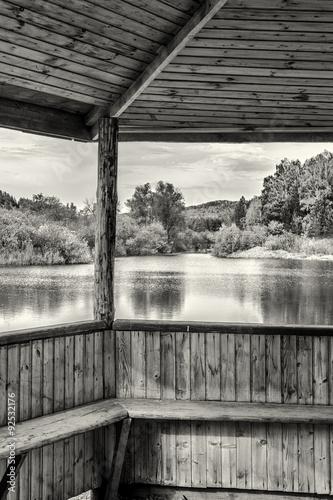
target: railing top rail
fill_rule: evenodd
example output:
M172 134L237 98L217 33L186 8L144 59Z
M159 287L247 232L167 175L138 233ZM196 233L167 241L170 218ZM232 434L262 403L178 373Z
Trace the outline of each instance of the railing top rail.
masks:
M117 319L112 323L112 329L118 331L159 331L182 332L204 332L232 334L281 335L324 336L329 336L333 335L333 325L282 325L260 324L236 323L210 322L188 321L160 321Z
M107 324L103 321L89 320L86 321L71 323L48 326L12 331L0 333L0 346L29 342L33 340L41 340L51 338L91 333L92 332L107 330Z
M282 325L260 324L232 323L215 322L183 321L165 321L143 320L117 319L109 327L104 321L94 320L19 330L0 333L0 346L29 342L33 340L38 340L75 335L84 334L111 329L117 331L149 331L182 332L203 332L234 334L273 335L328 336L333 336L333 325Z

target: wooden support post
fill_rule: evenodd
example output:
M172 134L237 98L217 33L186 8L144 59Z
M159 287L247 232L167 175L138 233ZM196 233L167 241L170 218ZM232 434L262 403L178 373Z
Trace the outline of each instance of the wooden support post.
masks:
M121 473L124 461L125 454L131 423L131 418L128 418L124 420L123 419L122 424L121 431L116 451L115 452L111 475L108 482L105 496L105 500L114 500L118 498L118 490L120 481Z
M114 118L101 118L99 128L98 180L97 191L96 226L95 255L95 292L94 311L95 319L103 320L110 326L114 318L114 267L115 247L117 200L117 175L118 153L118 119Z

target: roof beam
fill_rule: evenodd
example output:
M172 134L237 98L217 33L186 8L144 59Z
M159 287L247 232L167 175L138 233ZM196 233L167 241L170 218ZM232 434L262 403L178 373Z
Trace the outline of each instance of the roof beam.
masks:
M0 127L8 128L28 132L34 132L38 134L87 142L91 141L91 133L89 128L85 125L83 117L79 115L37 105L20 102L4 98L0 98Z
M206 0L198 9L192 17L150 64L133 84L112 104L107 108L99 107L95 107L87 114L86 121L86 125L92 125L107 113L112 117L119 117L131 104L149 85L179 53L196 35L203 27L223 6L227 0Z
M124 142L141 142L204 143L224 143L231 144L254 143L281 143L296 142L301 143L308 142L333 142L333 128L317 128L314 127L305 129L286 128L278 130L273 130L267 129L251 131L224 129L226 130L210 129L199 130L187 129L176 129L172 132L165 130L155 130L154 133L150 130L146 131L143 127L139 134L138 131L133 132L129 129L124 129L120 128L119 137L119 141Z

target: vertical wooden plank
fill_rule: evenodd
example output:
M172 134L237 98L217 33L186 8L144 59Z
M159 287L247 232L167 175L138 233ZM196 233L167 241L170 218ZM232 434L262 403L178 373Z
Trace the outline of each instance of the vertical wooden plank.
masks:
M64 401L65 409L73 408L74 404L74 337L66 337L65 342L65 372ZM74 437L65 440L64 445L64 498L71 498L74 494L74 486L73 482L74 478L74 472L73 468L74 458Z
M236 401L250 401L251 397L251 360L250 335L236 334L235 340L236 384ZM245 422L236 424L237 451L237 488L247 489L251 489L252 485L252 481L251 472L252 468L251 437L251 423Z
M266 402L276 402L281 403L282 396L281 377L281 337L277 335L266 335ZM279 423L272 423L267 425L267 482L268 490L283 490L283 481L282 477L283 473L282 462L282 425Z
M226 401L235 401L236 397L236 363L235 334L221 334L220 340L221 348L221 400ZM235 488L237 484L237 464L236 441L236 427L234 422L221 422L221 451L222 473L222 487L227 488Z
M126 398L131 397L131 377L132 379L131 370L131 332L120 331L116 333L116 364L117 368L116 375L116 397L122 398Z
M251 401L256 402L265 402L266 398L266 340L264 335L253 335L251 338ZM267 490L267 435L266 424L258 423L252 423L252 489Z
M183 399L187 400L190 399L190 336L189 332L177 332L175 337L176 347L176 399Z
M265 402L266 398L266 340L264 335L251 335L251 401L256 402ZM267 490L267 435L266 424L258 423L252 423L252 489Z
M314 455L313 432L313 425L309 424L298 424L298 492L314 492ZM313 337L299 337L297 349L297 365L298 371L297 375L298 391L298 400L299 404L313 404Z
M99 125L98 171L96 214L95 259L95 289L94 312L95 319L104 320L110 326L114 318L114 270L117 204L117 181L118 159L118 119L106 117L101 119Z
M264 335L252 335L251 338L251 401L256 402L266 402L266 340Z
M118 496L118 491L125 455L131 423L131 418L127 418L121 422L121 427L119 441L117 447L112 474L108 483L105 496L105 500L115 500Z
M297 351L298 343L295 335L281 336L281 358L282 380L282 402L290 404L298 404L298 388L297 375L298 371L297 362ZM283 448L283 458L282 462L283 468L283 491L298 492L298 455L297 432L297 424L282 424L283 440L282 444Z
M236 426L234 422L221 422L221 437L222 459L222 488L236 488L237 484L237 461L236 438Z
M146 392L147 398L151 398L160 399L161 395L161 357L160 332L151 332L147 331L146 334L146 343L147 363L146 367L147 373L146 388Z
M221 357L220 334L214 333L207 333L206 336L206 400L221 400Z
M84 403L88 403L94 401L94 387L95 383L94 374L94 341L95 333L91 333L84 336L85 343L84 356L84 370L83 374L84 396ZM85 450L84 454L85 458L84 463L84 486L83 491L87 491L92 488L93 480L93 471L94 449L94 431L86 432L84 437L85 443Z
M131 334L131 359L132 377L131 381L132 393L132 397L137 398L145 398L146 394L146 345L145 332L141 331L133 331ZM144 420L136 420L134 423L136 441L135 456L135 481L141 483L146 481L147 477L147 458L149 454L149 427Z
M333 405L333 338L332 335L329 339L329 353L328 357L329 361L329 403L332 407ZM333 495L333 424L331 425L330 426L330 461L331 481L331 490L330 494Z
M314 425L314 458L315 480L315 492L319 494L326 494L330 493L330 448L329 444L330 438L330 432L329 425ZM328 369L329 355L329 346L328 337L313 337L313 351L314 355L313 359L314 385L314 404L319 405L325 405L329 404L329 396L328 383L329 373Z
M132 382L132 370L131 347L131 331L116 331L116 397L123 398L130 398L132 395L131 380ZM135 433L137 428L134 421L130 432L128 445L125 456L124 465L123 476L126 477L126 482L130 482L134 481L135 475L135 450L138 445L136 435ZM112 427L108 427L106 433L106 447L107 451L111 442L115 443L114 439L116 436L109 433L115 432L115 426Z
M235 334L221 334L221 400L226 401L236 401L236 362L235 355L236 351L235 346Z
M85 351L85 344L84 335L76 335L74 338L74 406L78 406L84 404L84 373ZM75 458L74 465L74 494L77 495L84 491L84 466L85 460L84 456L85 450L85 439L83 434L74 437L74 454Z
M237 334L235 338L235 347L236 351L235 355L236 371L236 401L250 401L251 395L251 378L250 355L250 335Z
M206 333L206 400L221 400L221 347L220 343L221 335L214 333ZM222 483L222 464L221 441L221 422L206 422L207 442L207 487L221 487Z
M116 370L117 366L116 361L117 358L116 353L116 332L113 330L107 330L102 333L103 337L103 350L104 348L103 357L103 370L104 398L116 397Z
M66 343L65 338L55 338L54 343L54 411L62 411L65 407L65 349ZM54 467L53 471L54 493L55 498L59 498L64 497L64 441L59 441L54 444Z
M176 482L178 486L191 487L191 476L192 472L191 457L191 423L186 421L178 421L176 425L176 430L177 438L176 442L177 464L177 480ZM190 399L190 340L190 336L189 332L177 332L175 340L176 346L176 399L181 399L186 400Z
M7 346L2 346L4 347L0 347L0 399L3 403L0 408L0 427L7 425L8 415L7 410L8 412L8 407L7 403L9 390L8 392L7 387ZM7 462L5 458L4 460L0 460L0 478L2 478L6 471L7 467Z
M156 331L157 332L146 332L146 370L147 374L146 387L146 392L147 398L154 398L159 399L161 396L161 349L160 332ZM161 484L161 463L162 459L161 454L161 422L150 420L152 421L147 422L147 430L149 437L148 471L147 477L147 481L153 484Z
M175 389L176 384L175 377L175 332L161 332L161 395L162 399L175 399L176 390ZM174 421L169 421L162 424L161 448L162 454L162 472L161 476L162 484L169 485L175 485L177 477L176 443L176 425Z
M8 346L7 363L7 393L15 393L16 407L16 418L18 422L19 420L20 396L19 390L20 370L20 346L17 344ZM7 413L5 409L6 417L7 421Z
M53 339L47 339L43 341L43 413L44 415L52 413L54 409L54 343ZM46 500L53 500L53 464L54 458L53 449L53 445L49 445L42 448L43 473L42 490L42 498Z
M177 441L176 445L177 453L177 485L183 487L191 487L192 477L191 454L191 422L183 421L178 421L177 426Z
M102 482L105 465L105 449L104 445L105 441L105 434L104 427L97 429L93 432L93 453L92 474L93 474L91 487L94 489L98 488ZM94 400L103 399L104 391L104 383L103 379L104 369L104 341L103 332L96 332L94 335L94 355L93 366L94 388Z
M33 369L32 376L32 410L31 415L33 418L43 415L42 385L43 381L43 342L40 340L36 340L31 343L32 355L32 365ZM42 461L42 450L40 449L30 451L31 461L31 466L30 470L31 476L31 500L39 500L42 496L42 484L43 480Z
M205 400L206 396L206 387L205 334L201 333L192 333L191 338L191 400ZM204 422L194 421L191 424L192 456L192 487L201 487L205 488L207 485L207 469L206 454L207 450L206 433L206 426Z
M22 421L30 419L32 411L31 405L32 401L31 392L31 347L30 342L26 344L21 344L20 349L20 378L19 387L20 395L19 418ZM30 455L29 453L21 468L18 481L19 481L20 496L22 496L25 491L30 492Z

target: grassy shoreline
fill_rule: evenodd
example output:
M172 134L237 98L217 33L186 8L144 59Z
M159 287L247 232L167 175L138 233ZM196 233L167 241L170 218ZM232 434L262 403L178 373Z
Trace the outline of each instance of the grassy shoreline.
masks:
M227 256L227 258L242 259L283 259L306 260L320 260L333 261L333 254L307 254L304 252L292 252L280 249L276 250L272 250L261 246L257 246L247 250L241 250L233 253Z

